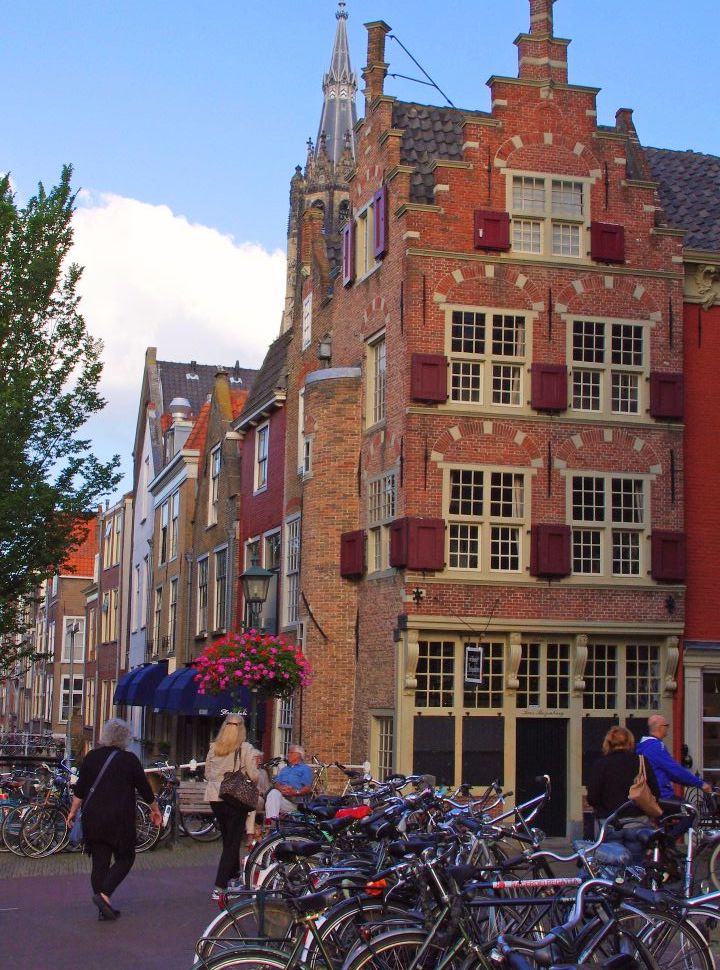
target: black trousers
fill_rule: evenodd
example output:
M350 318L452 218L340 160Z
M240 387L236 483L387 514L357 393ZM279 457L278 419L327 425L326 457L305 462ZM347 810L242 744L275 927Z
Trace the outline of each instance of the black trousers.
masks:
M109 897L128 874L135 862L135 852L134 848L127 850L118 850L107 844L100 842L93 842L90 846L90 853L92 861L91 884L94 893L102 893Z
M222 838L222 851L218 866L215 883L216 887L223 889L227 887L229 880L239 877L239 859L242 842L245 832L245 822L249 811L236 808L223 801L211 801L210 805L219 826Z

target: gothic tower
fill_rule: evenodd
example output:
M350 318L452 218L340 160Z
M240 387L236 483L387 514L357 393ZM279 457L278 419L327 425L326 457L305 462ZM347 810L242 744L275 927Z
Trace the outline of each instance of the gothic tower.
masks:
M345 0L340 0L336 14L337 24L329 70L323 77L323 104L316 144L308 138L305 170L298 165L291 180L288 231L286 297L281 332L285 332L291 326L301 283L298 271L298 254L300 250L301 216L309 207L318 208L323 214L323 233L326 238L331 270L339 262L340 230L349 213L347 176L354 168L357 78L351 67L346 26L348 15Z

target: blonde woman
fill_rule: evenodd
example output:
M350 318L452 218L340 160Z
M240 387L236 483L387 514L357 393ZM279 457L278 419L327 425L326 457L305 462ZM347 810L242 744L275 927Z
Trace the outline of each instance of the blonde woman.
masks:
M206 785L205 799L210 805L222 834L222 848L212 898L218 899L230 881L239 877L239 858L248 810L234 806L220 799L219 788L225 774L242 768L251 780L257 781L258 771L255 749L246 741L246 731L243 719L240 714L228 714L207 754L205 767Z

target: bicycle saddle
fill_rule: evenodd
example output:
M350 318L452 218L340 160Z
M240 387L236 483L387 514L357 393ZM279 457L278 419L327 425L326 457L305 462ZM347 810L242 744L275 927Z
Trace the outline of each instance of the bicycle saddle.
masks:
M295 861L300 858L306 858L311 856L322 850L325 846L322 842L316 841L305 843L287 841L277 844L273 851L275 859L281 862L290 862Z

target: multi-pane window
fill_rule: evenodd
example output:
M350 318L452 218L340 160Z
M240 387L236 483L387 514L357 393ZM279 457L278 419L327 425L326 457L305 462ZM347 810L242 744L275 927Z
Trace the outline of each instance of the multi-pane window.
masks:
M625 665L626 687L626 706L628 710L655 710L659 709L660 689L660 663L657 648L646 644L628 644L625 648L626 660Z
M60 721L67 721L70 714L81 709L82 705L84 679L81 674L79 677L73 674L72 682L73 680L72 699L70 696L70 675L63 675L61 679L61 704Z
M570 643L546 642L528 642L522 644L521 660L518 670L519 685L516 701L518 709L537 708L553 710L568 708L570 699Z
M396 504L396 473L390 472L370 481L368 488L368 532L369 548L368 552L369 568L375 571L384 569L388 566L389 546L389 524L395 518Z
M310 345L311 339L312 309L312 292L303 299L302 308L302 349L305 350Z
M468 683L464 683L463 702L464 707L481 709L502 708L503 704L504 684L504 643L500 641L492 641L479 643L465 643L469 647L482 649L482 684Z
M300 517L287 522L286 531L286 620L288 624L297 623L298 619L299 585L300 557L300 534L301 522Z
M526 316L506 312L455 309L450 314L450 397L453 402L469 404L487 404L518 407L524 403L523 378L526 354Z
M168 553L168 559L174 559L177 555L179 524L179 517L180 495L179 491L175 491L170 497L169 502L169 530Z
M214 608L214 628L217 630L225 630L227 623L227 548L216 551L215 556L215 585Z
M164 563L168 560L169 538L169 499L161 504L160 519L160 531L159 554L159 565Z
M609 323L595 320L574 320L572 324L572 406L579 411L609 411L615 414L639 414L641 410L641 390L643 385L645 358L645 330L642 324L618 322Z
M394 769L393 764L393 716L375 716L376 736L376 746L377 776L381 781L392 775Z
M490 471L479 469L457 468L449 471L448 535L449 539L448 562L450 568L470 570L488 570L492 572L520 572L522 567L522 535L525 517L525 477L523 473L508 471Z
M578 258L584 255L583 243L587 221L585 184L580 181L539 176L513 175L511 185L511 209L512 213L511 238L513 251L523 253Z
M269 425L266 424L257 428L255 437L256 445L255 480L255 490L257 491L267 487L268 479L268 456L269 434Z
M428 641L420 640L416 674L417 686L415 696L415 706L427 708L439 707L444 708L454 707L455 645L455 641Z
M211 450L209 463L210 475L208 494L208 524L212 525L218 522L219 485L222 460L222 455L220 446L219 445Z
M374 231L375 218L374 203L372 202L357 214L355 222L355 276L358 280L375 268L379 264L375 256Z
M174 653L176 645L177 615L178 603L178 590L179 582L177 576L170 581L170 593L168 613L167 649L169 653Z
M141 567L139 563L135 563L133 571L133 594L132 617L132 627L134 633L137 630L140 616L141 578Z
M312 436L305 436L304 427L304 387L299 391L298 400L298 475L303 476L309 475L312 469Z
M72 658L74 662L82 662L85 658L85 617L64 617L64 632L62 654L62 662L69 662Z
M207 632L208 628L208 575L209 559L206 557L198 561L198 580L197 613L196 632L199 634Z
M384 420L386 415L386 342L384 335L369 344L368 349L368 402L369 424L375 424Z
M162 586L158 586L155 590L154 608L153 617L153 638L152 643L153 651L153 655L157 656L160 647L161 627L162 603Z
M287 756L292 739L293 722L294 714L294 698L291 694L291 696L283 698L279 701L278 718L278 735L279 749L278 754L283 757Z
M584 673L585 689L583 696L583 708L590 710L614 710L617 705L617 689L618 673L617 648L614 644L589 643L587 660Z
M643 479L628 477L613 477L605 475L573 475L572 480L572 538L573 572L580 575L599 576L609 574L616 576L641 576L648 517L646 513L646 485Z

